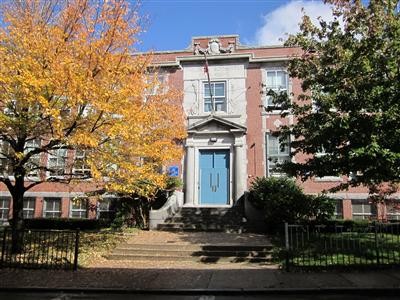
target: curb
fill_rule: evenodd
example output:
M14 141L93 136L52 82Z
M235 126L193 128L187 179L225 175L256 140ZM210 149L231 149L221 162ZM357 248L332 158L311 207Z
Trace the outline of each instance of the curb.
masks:
M277 288L263 289L180 289L176 290L172 289L157 289L105 288L46 288L36 287L8 288L0 287L0 292L19 293L63 293L96 294L146 294L153 295L157 294L170 295L238 295L242 294L246 295L269 294L273 295L276 294L286 295L293 294L301 295L314 294L347 294L370 295L387 295L389 294L398 295L400 291L400 287L396 288L392 287L388 288L362 288L358 287L344 288L291 288L281 289Z

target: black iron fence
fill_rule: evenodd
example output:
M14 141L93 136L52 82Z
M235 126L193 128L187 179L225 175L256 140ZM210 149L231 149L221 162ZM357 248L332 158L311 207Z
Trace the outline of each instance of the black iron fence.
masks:
M1 252L0 267L35 268L66 269L70 269L77 270L79 239L80 234L79 230L24 230L19 233L20 249L17 253L13 253L12 248L12 233L11 228L6 227L2 233L2 241Z
M379 223L365 224L349 227L344 226L312 225L292 225L285 223L285 234L286 266L287 270L293 268L316 268L325 269L333 267L378 266L400 265L400 223Z

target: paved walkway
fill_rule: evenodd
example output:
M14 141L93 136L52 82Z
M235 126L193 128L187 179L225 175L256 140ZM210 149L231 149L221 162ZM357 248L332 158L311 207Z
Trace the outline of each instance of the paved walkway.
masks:
M141 231L136 235L132 236L126 243L141 244L158 244L162 243L171 244L200 244L205 245L209 244L218 245L272 245L269 237L261 234L245 233L240 234L219 232L178 232L156 231Z

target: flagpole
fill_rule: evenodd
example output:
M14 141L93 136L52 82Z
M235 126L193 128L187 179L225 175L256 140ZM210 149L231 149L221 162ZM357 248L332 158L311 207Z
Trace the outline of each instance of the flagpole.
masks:
M211 111L211 115L213 115L215 111L215 105L212 91L210 77L209 73L207 57L206 56L206 52L204 52L205 61L205 65L204 70L206 72L208 81L210 94L211 98L211 107L212 105Z

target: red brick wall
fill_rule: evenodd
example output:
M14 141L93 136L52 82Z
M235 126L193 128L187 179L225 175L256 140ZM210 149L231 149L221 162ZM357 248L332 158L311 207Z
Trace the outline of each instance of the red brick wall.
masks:
M259 65L252 65L247 68L246 89L247 87L246 98L247 104L246 108L247 118L247 131L246 135L247 151L247 162L248 184L249 186L255 177L262 176L264 175L264 170L265 166L263 164L264 159L263 148L264 139L263 135L261 114L262 110L262 101L260 95L261 88L260 84L262 81L262 74Z

